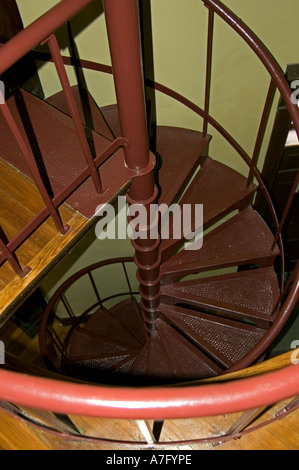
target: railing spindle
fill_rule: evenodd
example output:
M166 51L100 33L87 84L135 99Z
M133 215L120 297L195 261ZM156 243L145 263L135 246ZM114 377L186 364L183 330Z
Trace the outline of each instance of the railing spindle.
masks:
M102 309L103 306L102 301L97 288L96 284L94 280L94 278L91 272L88 273L88 274L92 285L99 304Z
M51 333L48 329L48 334L50 335L53 342L57 349L62 353L64 348L63 349L63 344L58 335L56 331L53 328L53 330Z
M129 278L127 270L124 261L122 264L124 271L127 282L131 296L132 301L134 298L133 292L132 289Z
M22 269L18 260L16 256L12 253L4 242L1 238L1 233L0 235L0 250L3 254L5 258L10 264L14 270L16 274L20 276L22 278L26 276L30 270L29 266L23 270Z
M57 228L60 232L64 234L67 229L63 224L58 209L56 209L49 195L40 175L32 156L29 151L25 142L11 113L6 103L3 103L0 107L2 113L25 159L32 176L46 205L53 220Z
M56 37L53 34L41 44L48 43L49 48L64 92L75 127L86 162L89 168L92 180L97 193L101 194L103 191L98 171L91 153L80 116L71 87L65 68Z
M211 89L212 62L213 43L214 23L214 11L209 8L208 29L207 52L206 73L206 77L205 100L204 116L203 133L203 137L205 138L207 134L208 124L208 119L210 103Z
M271 249L273 250L280 236L286 220L287 218L292 204L296 193L298 192L299 178L299 173L298 171L296 179L294 183L290 194L283 213L281 220L274 239L273 244Z
M264 135L272 105L274 97L276 91L276 87L275 83L273 79L271 79L269 89L267 95L263 112L260 124L256 141L251 161L249 174L247 182L247 186L249 187L253 180L254 176L254 169L256 165L261 149L263 141Z
M61 300L68 314L71 319L75 319L76 317L71 310L65 298L64 297L63 293L60 297Z

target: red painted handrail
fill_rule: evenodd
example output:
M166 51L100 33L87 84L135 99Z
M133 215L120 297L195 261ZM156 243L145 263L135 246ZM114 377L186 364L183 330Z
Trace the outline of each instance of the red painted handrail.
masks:
M106 418L129 419L152 419L156 420L175 419L210 416L238 412L274 404L298 394L299 390L299 365L291 365L281 370L245 379L221 383L179 387L153 387L143 388L96 386L59 381L19 374L7 371L0 371L0 399L8 402L40 409L46 409L57 413L70 414Z

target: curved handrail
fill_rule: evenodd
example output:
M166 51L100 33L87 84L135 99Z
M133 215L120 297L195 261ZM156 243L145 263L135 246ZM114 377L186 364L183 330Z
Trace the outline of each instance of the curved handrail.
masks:
M97 386L73 383L29 376L4 370L0 371L0 398L5 401L35 408L50 410L57 413L70 414L106 418L129 419L149 419L160 420L199 417L238 412L274 404L298 394L299 390L299 365L292 365L283 369L255 377L216 384L210 384L180 387L152 387L142 388Z

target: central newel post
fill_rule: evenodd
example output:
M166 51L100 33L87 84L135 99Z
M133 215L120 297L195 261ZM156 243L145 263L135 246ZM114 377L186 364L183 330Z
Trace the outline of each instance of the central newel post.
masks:
M125 149L126 165L133 171L134 177L127 196L128 204L141 205L146 209L147 219L139 225L140 237L132 241L135 251L135 261L138 268L138 278L140 285L141 305L145 323L148 333L155 329L155 323L160 302L160 266L161 262L159 249L160 237L151 240L150 233L151 227L150 206L156 202L157 190L154 180L154 172L155 160L149 149L147 126L145 98L143 69L141 51L141 41L138 4L137 0L104 0L104 6L111 56L118 107L122 136L128 140L129 144Z

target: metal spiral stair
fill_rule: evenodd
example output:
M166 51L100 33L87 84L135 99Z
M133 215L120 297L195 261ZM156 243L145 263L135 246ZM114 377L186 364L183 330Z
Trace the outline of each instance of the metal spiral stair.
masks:
M211 377L221 374L247 355L262 339L275 320L279 307L280 289L273 263L280 252L277 244L273 247L274 237L265 223L250 204L256 188L234 170L202 154L211 137L204 138L201 133L186 129L167 127L156 127L156 147L151 150L160 157L157 179L160 190L158 203L203 204L204 212L204 230L212 227L204 238L203 247L198 250L184 250L184 240L170 231L170 240L161 240L160 251L162 259L161 270L161 300L158 317L151 332L146 332L142 320L142 313L135 298L130 298L111 309L102 306L88 318L85 324L73 328L67 338L62 357L61 370L63 374L94 382L139 385L174 383ZM120 136L117 106L110 106L99 110L94 116L94 125L90 131L108 138L115 138ZM63 92L47 99L48 104L67 115L68 111ZM81 112L82 121L87 126L79 88L74 87L73 92ZM229 272L215 275L213 270L231 268ZM199 274L194 280L184 280L185 276ZM89 102L95 104L89 95ZM195 228L193 219L191 229Z

